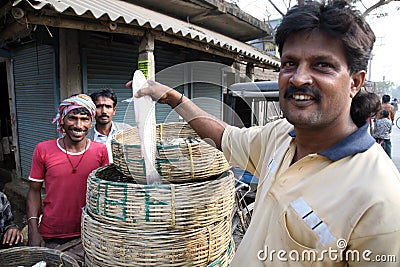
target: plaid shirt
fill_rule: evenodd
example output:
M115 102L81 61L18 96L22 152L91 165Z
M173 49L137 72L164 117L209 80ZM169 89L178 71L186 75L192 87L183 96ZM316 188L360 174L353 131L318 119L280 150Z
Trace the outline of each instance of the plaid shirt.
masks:
M13 214L12 214L11 210L11 206L6 196L3 192L0 192L0 240L2 240L4 234L8 229L9 228L13 226L17 226L14 222Z

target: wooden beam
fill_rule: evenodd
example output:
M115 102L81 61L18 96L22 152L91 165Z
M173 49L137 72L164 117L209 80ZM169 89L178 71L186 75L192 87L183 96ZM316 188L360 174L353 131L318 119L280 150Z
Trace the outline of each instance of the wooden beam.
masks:
M158 40L172 44L189 48L200 51L224 57L232 58L236 60L240 60L241 58L239 54L226 50L221 47L212 45L212 44L206 42L202 42L196 41L190 38L179 37L170 35L164 32L152 31L153 35L154 35L156 40Z
M280 66L273 66L267 63L260 60L225 49L217 45L213 45L206 42L196 41L193 39L188 39L190 38L185 39L174 36L169 35L168 33L162 32L153 32L155 39L169 43L193 49L220 56L233 59L236 61L244 61L249 62L259 67L269 69L278 70Z
M109 22L98 20L94 22L85 21L66 18L42 16L40 17L27 13L26 22L30 24L34 24L43 25L61 28L77 29L87 31L94 31L132 35L139 36L143 36L149 31L153 34L155 39L169 43L197 50L216 55L233 59L237 61L244 61L253 63L256 66L269 69L277 69L279 68L262 61L249 56L243 55L239 53L225 49L223 47L202 41L193 39L189 37L182 37L174 35L170 33L144 26L140 27L129 26L115 22Z
M95 31L111 33L118 33L132 35L143 36L147 30L131 27L130 27L113 22L109 22L109 23L99 20L95 22L91 22L71 19L57 17L48 17L42 16L40 17L29 14L27 16L27 23L32 24L44 25L49 26L60 28L75 29L86 31Z
M19 35L22 32L26 31L27 33L30 31L31 27L25 23L23 24L15 22L6 27L1 33L0 31L0 40L8 40L14 38L14 37Z

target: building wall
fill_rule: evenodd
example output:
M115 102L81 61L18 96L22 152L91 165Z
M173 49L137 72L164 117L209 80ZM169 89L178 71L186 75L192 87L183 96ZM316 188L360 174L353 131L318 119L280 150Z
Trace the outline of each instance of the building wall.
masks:
M132 97L131 90L123 85L132 77L133 70L137 69L138 48L140 37L136 36L115 35L95 32L82 31L78 34L74 31L60 30L60 39L57 35L51 42L44 42L40 35L34 36L28 45L18 45L13 49L14 65L14 70L13 74L17 124L13 131L17 132L19 157L16 163L19 167L19 175L26 179L29 175L32 155L37 142L55 138L59 135L51 122L56 113L59 102L74 93L89 93L106 88L112 88L117 94L119 99L117 107L116 121L123 121L128 120L133 126L133 105L120 101ZM170 67L189 62L203 61L215 63L216 68L200 67L201 64L193 65L182 72L177 73L180 77L167 76L171 82L178 82L176 88L191 98L199 97L215 99L221 107L207 101L202 103L204 109L209 110L217 116L222 117L222 97L223 87L227 85L224 79L224 68L230 68L233 59L216 56L184 47L162 42L156 42L154 54L157 73ZM162 122L172 111L169 107L157 105L157 122ZM207 79L215 79L211 84L203 81L194 82L190 79L201 73ZM69 46L64 44L68 40Z

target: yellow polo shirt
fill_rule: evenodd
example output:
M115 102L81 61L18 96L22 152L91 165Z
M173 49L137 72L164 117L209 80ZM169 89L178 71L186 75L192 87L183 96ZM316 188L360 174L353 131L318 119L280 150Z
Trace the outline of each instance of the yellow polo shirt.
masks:
M230 126L226 128L222 141L222 150L231 164L248 170L260 179L257 192L255 210L250 226L237 251L231 266L237 267L280 266L400 266L400 174L395 166L382 149L369 134L367 124L331 148L319 154L310 154L290 166L295 152L296 140L292 125L283 119L270 123L265 126L242 129Z

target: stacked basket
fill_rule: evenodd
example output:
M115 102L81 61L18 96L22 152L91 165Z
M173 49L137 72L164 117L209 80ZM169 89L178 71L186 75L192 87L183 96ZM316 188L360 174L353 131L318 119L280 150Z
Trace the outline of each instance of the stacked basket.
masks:
M159 173L165 181L176 183L181 182L188 182L198 180L203 180L215 175L219 175L230 168L222 152L221 152L200 138L187 123L166 123L156 125L157 152L156 165ZM117 133L112 142L113 161L122 173L131 178L138 183L145 184L146 180L144 160L141 156L140 147L140 141L137 129L132 127Z
M198 138L187 124L175 123L166 125L157 125L158 145L158 169L163 179L163 183L159 185L146 185L143 165L140 173L138 166L144 162L140 160L140 147L136 129L132 128L118 133L112 143L115 164L95 170L88 177L87 206L82 218L82 239L86 255L86 265L91 266L228 266L234 252L231 240L231 214L234 201L233 173L225 170L229 167L221 153ZM188 139L196 139L196 145L189 145ZM174 138L175 145L166 144ZM207 165L202 161L202 157L207 157Z
M79 267L78 262L72 257L58 250L42 247L31 247L26 246L22 247L16 247L5 249L0 249L0 266L3 267L30 266L32 266L42 261L45 262L47 267L56 267L60 266L69 267Z

